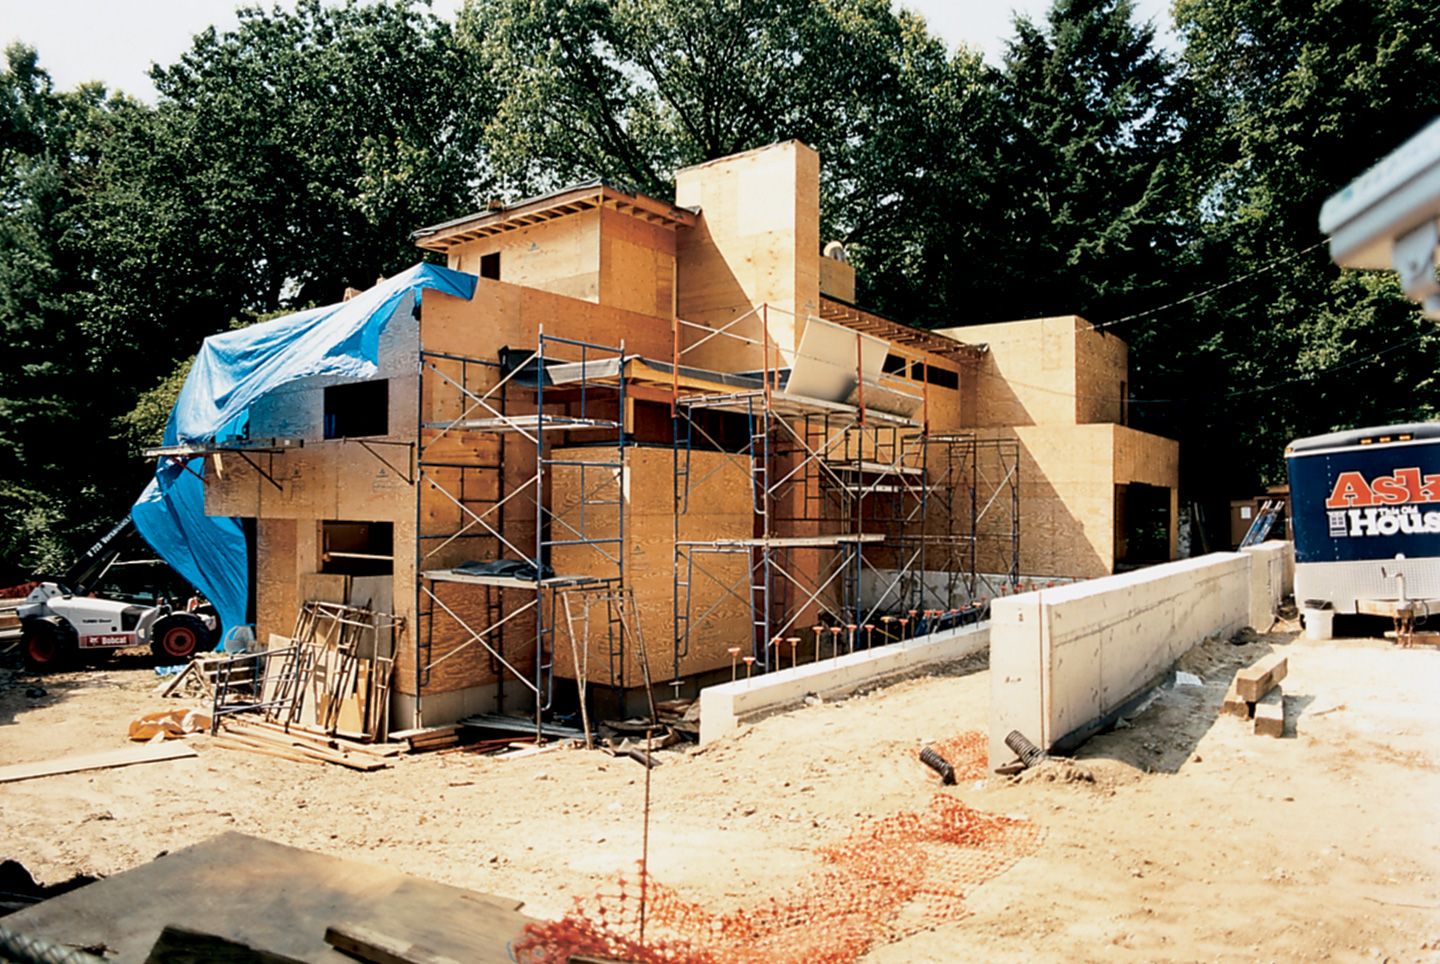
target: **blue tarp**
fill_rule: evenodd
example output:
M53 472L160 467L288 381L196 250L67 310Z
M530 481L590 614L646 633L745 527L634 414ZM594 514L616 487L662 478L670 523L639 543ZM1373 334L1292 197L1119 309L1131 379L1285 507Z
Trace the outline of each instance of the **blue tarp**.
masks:
M419 303L423 289L435 290L468 300L474 295L476 276L422 263L341 304L296 313L247 328L211 336L204 341L169 418L164 445L221 443L247 437L249 407L272 391L303 378L328 375L364 381L377 373L379 337L384 326L400 309ZM237 519L204 515L203 457L184 465L178 460L160 459L153 479L131 510L138 531L164 560L207 596L227 630L245 623L249 590L245 536Z

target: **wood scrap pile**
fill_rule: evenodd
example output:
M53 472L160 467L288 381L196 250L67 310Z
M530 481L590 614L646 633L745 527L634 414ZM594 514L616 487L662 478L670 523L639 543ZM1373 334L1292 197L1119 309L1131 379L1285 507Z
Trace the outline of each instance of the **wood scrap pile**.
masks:
M389 767L397 757L408 750L408 745L402 742L365 743L297 724L283 724L252 718L232 717L223 721L221 732L211 739L215 745L303 763L332 764L366 772Z
M388 632L404 624L398 618L355 606L312 600L302 605L292 637L271 635L268 650L219 660L211 677L215 690L215 716L255 714L272 723L301 725L362 742L384 742L388 735L388 722L394 671L393 643L380 645L381 630Z
M614 746L617 737L639 737L642 744L647 731L652 733L655 746L671 746L682 741L698 742L699 736L700 705L698 699L677 699L655 702L655 716L653 720L639 717L622 720L610 720L599 723L598 731L603 746L608 739L610 746Z
M218 663L226 658L220 654L204 654L196 657L182 668L180 672L161 681L155 688L154 693L162 697L201 700L213 700Z
M1253 721L1254 734L1281 737L1284 731L1284 694L1279 684L1288 674L1288 660L1283 654L1274 653L1239 671L1226 694L1221 709L1222 713Z
M453 748L459 745L459 726L441 726L439 727L419 728L395 732L389 735L392 740L405 742L410 753L421 753Z

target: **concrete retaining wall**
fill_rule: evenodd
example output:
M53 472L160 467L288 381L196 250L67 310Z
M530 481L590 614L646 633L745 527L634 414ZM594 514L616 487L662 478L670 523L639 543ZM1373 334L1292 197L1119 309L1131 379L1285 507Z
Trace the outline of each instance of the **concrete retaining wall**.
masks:
M808 693L827 699L842 697L864 687L936 664L954 661L985 650L990 638L988 623L915 638L907 641L771 673L761 677L708 687L701 691L701 745L707 744L736 730L743 722L798 705Z
M1262 634L1267 631L1282 600L1293 593L1295 565L1293 546L1289 541L1273 540L1240 551L1251 557L1250 602L1250 626Z
M1247 625L1267 631L1276 605L1293 583L1293 552L1287 542L1270 542L1241 553L1217 553L1069 586L998 599L992 603L990 765L999 766L1015 758L1002 739L1014 729L1044 749L1070 749L1130 709L1164 678L1181 655L1211 634L1228 635Z

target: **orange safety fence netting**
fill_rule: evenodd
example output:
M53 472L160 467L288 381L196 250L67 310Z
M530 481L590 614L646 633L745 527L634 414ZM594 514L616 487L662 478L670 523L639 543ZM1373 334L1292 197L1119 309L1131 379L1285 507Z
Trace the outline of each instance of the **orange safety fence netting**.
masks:
M934 795L925 810L899 813L864 823L843 838L817 849L824 869L783 894L726 914L711 912L640 871L635 877L621 877L590 898L578 898L573 912L561 920L531 925L515 948L518 960L527 964L566 962L575 954L629 962L705 964L712 962L852 962L875 947L964 917L966 892L998 875L1039 847L1041 832L1027 820L983 813L943 793ZM958 780L984 777L985 737L969 732L933 745L955 768Z

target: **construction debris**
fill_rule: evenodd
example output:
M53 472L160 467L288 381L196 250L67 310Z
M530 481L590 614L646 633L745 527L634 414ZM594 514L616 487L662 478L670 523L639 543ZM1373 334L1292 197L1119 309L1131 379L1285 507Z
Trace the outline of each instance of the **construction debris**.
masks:
M384 768L407 747L403 744L370 744L352 740L316 729L232 718L223 722L223 735L213 738L213 744L229 748L248 750L297 762L313 762L337 764L354 770L371 771Z
M107 961L341 961L326 933L346 932L353 937L383 935L391 948L407 947L463 962L512 960L506 949L533 920L518 912L521 902L438 883L369 864L347 860L229 832L25 909L4 920L13 930L61 945L105 948ZM360 953L361 960L438 963L439 957L426 958L412 955L383 957ZM170 956L164 949L172 946L188 949ZM234 957L237 943L248 950ZM363 921L364 936L354 925Z
M212 720L194 710L173 710L150 713L133 720L129 725L127 735L131 741L146 742L158 737L165 740L183 738L186 734L208 730Z
M459 745L460 726L456 725L439 727L414 729L396 732L390 735L392 740L407 743L411 753L420 753L448 749Z
M395 658L379 655L381 630L388 632L404 625L400 618L361 607L311 600L301 606L292 638L272 634L267 650L221 658L201 671L214 683L213 716L217 720L242 715L284 725L314 727L328 735L352 737L361 742L386 742Z

